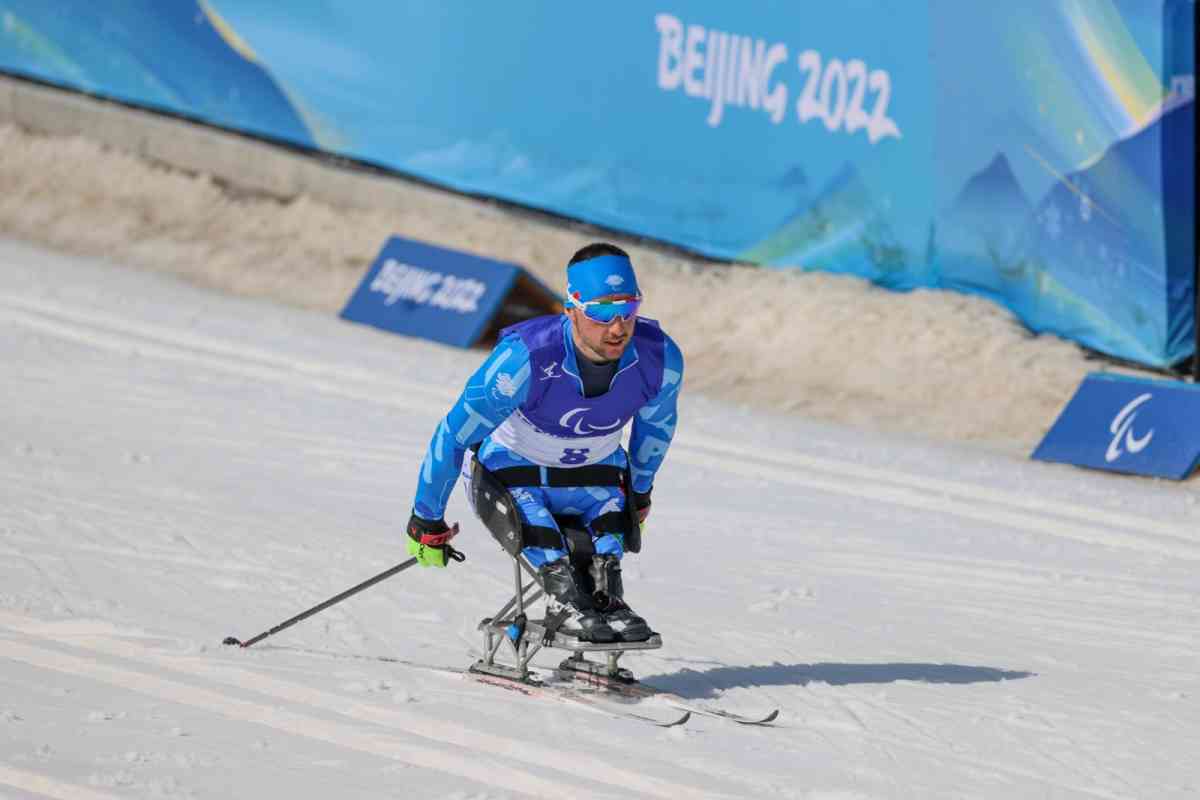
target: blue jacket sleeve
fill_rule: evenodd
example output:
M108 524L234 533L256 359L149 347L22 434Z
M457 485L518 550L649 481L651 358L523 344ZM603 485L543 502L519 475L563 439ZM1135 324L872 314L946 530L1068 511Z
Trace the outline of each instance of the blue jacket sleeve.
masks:
M664 358L663 384L658 394L639 411L633 422L629 450L634 491L647 493L652 487L655 475L662 464L676 429L677 417L677 400L681 385L684 367L682 353L674 341L667 337Z
M499 343L487 359L470 378L458 400L436 429L421 468L413 508L418 516L431 520L441 519L461 469L466 449L480 442L523 403L528 393L530 366L529 351L517 337L508 337Z

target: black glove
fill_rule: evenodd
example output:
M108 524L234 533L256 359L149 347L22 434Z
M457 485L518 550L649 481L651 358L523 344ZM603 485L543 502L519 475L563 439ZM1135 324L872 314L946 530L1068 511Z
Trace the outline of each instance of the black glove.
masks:
M644 493L633 491L632 496L633 505L639 524L643 525L650 511L652 486L651 489Z
M407 527L408 540L406 549L410 555L416 558L421 566L446 567L449 560L464 561L465 555L450 546L449 542L458 532L457 522L451 529L443 519L427 520L413 513Z

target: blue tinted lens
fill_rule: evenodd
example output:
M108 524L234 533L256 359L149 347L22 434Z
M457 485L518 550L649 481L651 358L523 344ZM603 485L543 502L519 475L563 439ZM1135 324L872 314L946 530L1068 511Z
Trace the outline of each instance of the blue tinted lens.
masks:
M615 302L588 303L583 306L583 311L588 318L599 323L608 324L618 317L624 320L628 320L636 316L642 301L639 299Z

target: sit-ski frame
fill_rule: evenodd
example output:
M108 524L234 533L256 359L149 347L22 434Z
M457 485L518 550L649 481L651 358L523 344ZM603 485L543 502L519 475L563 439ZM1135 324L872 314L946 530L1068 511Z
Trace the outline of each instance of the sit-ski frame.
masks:
M626 651L656 649L662 646L662 639L656 632L646 641L602 643L587 642L556 632L548 638L544 619L529 619L525 608L544 594L535 580L523 585L522 569L533 575L533 569L518 556L512 556L515 587L514 595L494 616L485 618L477 626L484 636L484 656L469 669L473 672L488 674L532 684L540 682L529 670L530 661L544 646L571 651L572 655L561 663L557 671L560 678L573 679L580 673L631 684L635 679L630 670L618 667L618 660ZM496 662L501 648L507 641L514 665ZM605 663L589 661L583 655L589 652L603 652L607 658Z

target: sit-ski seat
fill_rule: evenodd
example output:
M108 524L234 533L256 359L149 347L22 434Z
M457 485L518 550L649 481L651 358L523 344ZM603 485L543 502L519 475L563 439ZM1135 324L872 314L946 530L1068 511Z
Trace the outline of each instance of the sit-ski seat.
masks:
M520 555L524 545L524 526L508 488L475 459L471 471L471 500L475 513L513 561L514 595L496 614L481 621L477 628L484 634L484 657L471 666L471 671L513 679L528 683L535 682L529 670L529 661L543 646L571 651L573 655L561 663L558 671L565 677L580 673L629 682L635 680L629 670L618 667L617 661L625 651L657 649L662 647L662 637L656 633L644 641L599 643L589 642L557 632L548 633L545 617L531 617L525 610L545 593L538 583L536 573ZM555 520L563 534L572 563L587 565L593 553L591 538L577 517L556 515ZM515 665L498 664L496 659L501 647L507 642ZM589 661L582 654L601 651L606 657L605 664ZM640 542L634 541L631 551L640 550ZM533 579L524 584L522 571Z

